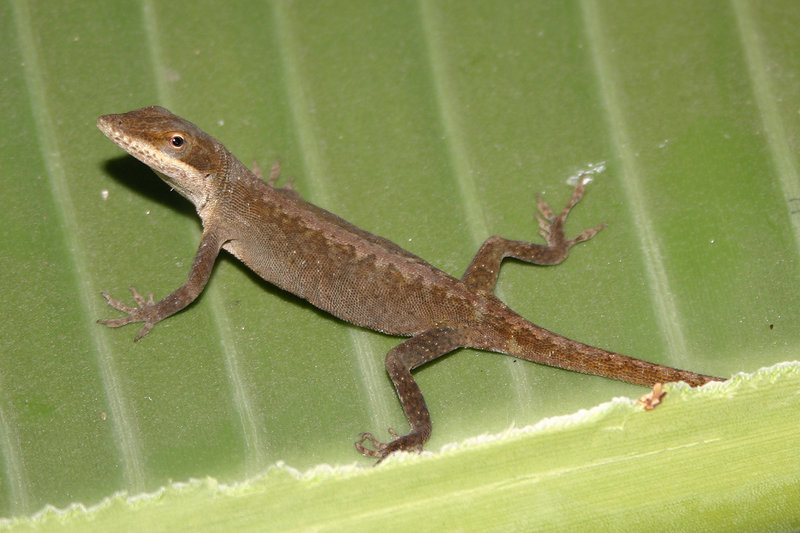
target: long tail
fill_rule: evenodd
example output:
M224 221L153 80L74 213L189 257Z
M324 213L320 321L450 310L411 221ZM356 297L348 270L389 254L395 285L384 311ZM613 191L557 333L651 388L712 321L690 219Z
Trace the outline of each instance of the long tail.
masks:
M509 314L499 319L494 328L495 336L484 329L480 335L476 335L474 347L499 352L530 361L582 373L598 375L644 386L651 387L655 384L682 381L692 386L699 386L711 381L726 381L722 378L691 372L649 362L608 351L572 340L537 326L508 309Z

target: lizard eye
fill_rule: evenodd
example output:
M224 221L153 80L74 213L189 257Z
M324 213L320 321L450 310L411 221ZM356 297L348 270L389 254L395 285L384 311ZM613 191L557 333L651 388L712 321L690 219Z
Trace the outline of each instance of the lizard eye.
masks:
M182 147L185 143L185 140L181 135L175 134L168 139L170 143L173 147L178 148Z

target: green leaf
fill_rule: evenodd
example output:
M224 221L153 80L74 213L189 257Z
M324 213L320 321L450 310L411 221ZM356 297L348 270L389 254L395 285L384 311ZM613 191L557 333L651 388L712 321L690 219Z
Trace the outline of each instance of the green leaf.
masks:
M800 467L793 452L797 431L783 421L800 407L800 363L777 365L752 375L739 375L729 382L692 390L682 384L669 386L665 404L648 414L628 399L618 399L570 416L550 419L533 427L474 439L442 453L421 457L407 454L389 459L383 467L372 469L319 467L303 474L280 464L254 480L234 485L221 485L211 478L173 484L153 494L132 498L119 493L92 509L74 507L64 512L49 509L31 519L15 522L15 531L173 531L201 527L205 531L308 531L379 530L389 525L392 530L609 530L649 530L655 522L664 529L715 531L746 530L795 530L800 524L795 512L800 492L797 482Z
M535 241L535 195L541 192L556 210L569 197L568 176L605 162L567 226L570 234L605 221L609 226L556 269L511 263L503 267L498 293L511 307L538 324L584 342L657 362L727 377L795 358L800 341L798 287L800 94L798 88L800 10L794 2L529 2L239 2L221 7L217 2L45 2L10 0L0 3L0 42L2 49L0 176L2 188L0 276L0 516L28 516L47 506L93 505L121 490L132 496L197 477L231 485L261 475L279 460L302 472L318 464L357 464L372 476L383 476L351 446L360 432L405 427L405 420L382 364L384 353L400 341L343 324L259 280L229 256L219 261L206 293L192 307L164 322L134 345L135 326L111 331L94 320L113 315L99 291L129 300L128 285L161 298L184 281L199 238L199 224L191 206L102 136L93 125L98 115L162 104L221 139L241 160L268 167L277 156L303 196L370 231L388 237L454 275L460 275L481 242L491 234ZM595 406L615 396L644 394L636 387L464 349L415 372L435 420L428 449ZM752 468L739 472L760 490L769 482L760 462L756 411L746 411L727 431L742 434L741 453L752 455ZM751 507L727 507L739 485L716 489L718 507L741 515ZM537 440L536 449L569 460L570 450ZM782 529L792 506L787 502L764 528ZM771 494L797 506L797 494L776 483ZM697 447L683 464L707 464L706 447ZM606 486L589 474L579 481L589 494ZM754 406L775 401L769 386L759 387ZM360 480L352 490L365 499L376 487ZM407 484L436 461L416 461ZM794 418L787 414L776 422L779 431L792 431ZM661 408L641 423L658 431ZM687 485L685 502L696 496Z

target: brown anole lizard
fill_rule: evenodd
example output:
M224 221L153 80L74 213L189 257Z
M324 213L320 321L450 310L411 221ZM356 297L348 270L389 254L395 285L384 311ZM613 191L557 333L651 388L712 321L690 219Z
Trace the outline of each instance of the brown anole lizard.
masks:
M141 339L158 322L190 305L204 289L221 248L226 250L267 281L352 324L392 335L411 337L388 352L385 363L409 423L410 431L385 443L365 432L355 446L363 454L381 459L398 450L420 450L431 434L432 424L425 401L411 371L458 348L469 347L502 353L530 361L652 387L656 383L683 381L695 387L720 378L672 368L621 355L574 341L539 327L514 312L493 294L502 261L508 257L545 266L563 262L572 246L592 238L604 225L585 230L572 240L565 237L564 226L567 215L584 194L584 179L580 178L566 207L556 216L540 197L538 202L540 233L548 244L513 241L494 235L485 241L460 279L450 276L392 242L365 231L308 202L289 186L274 188L275 172L267 183L253 173L214 138L162 107L152 106L124 113L100 116L96 124L108 138L153 169L168 184L194 204L203 224L202 238L187 279L181 287L156 303L151 293L146 300L131 286L136 307L131 307L103 292L108 303L127 316L98 322L116 328L136 321L145 323L134 339Z

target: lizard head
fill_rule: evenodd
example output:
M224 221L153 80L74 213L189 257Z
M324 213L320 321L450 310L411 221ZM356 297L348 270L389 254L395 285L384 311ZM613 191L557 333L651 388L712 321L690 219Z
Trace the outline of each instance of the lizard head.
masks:
M168 184L189 200L200 210L214 194L223 187L229 160L229 155L221 143L191 123L158 106L149 106L122 114L110 114L99 117L96 125L108 138L132 155L149 166Z

